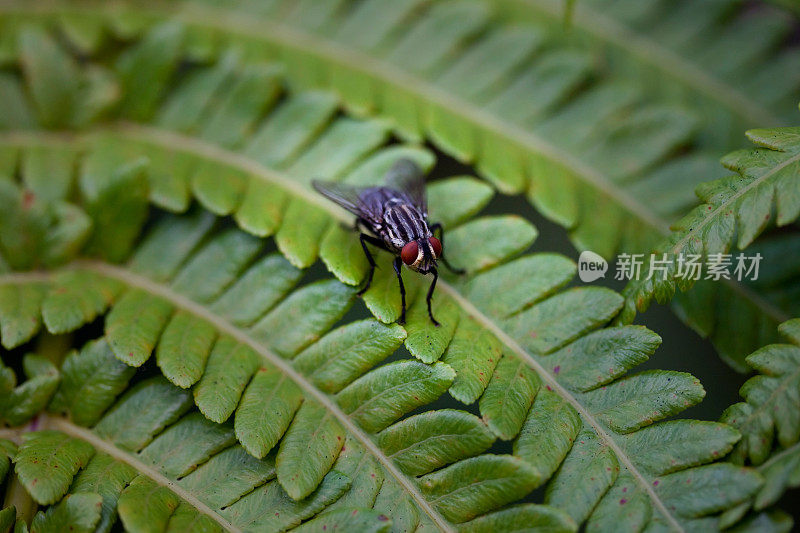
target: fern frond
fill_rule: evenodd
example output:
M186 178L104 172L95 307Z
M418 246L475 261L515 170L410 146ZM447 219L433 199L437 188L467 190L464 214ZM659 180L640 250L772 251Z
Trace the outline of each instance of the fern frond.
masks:
M728 513L727 522L733 522L751 507L756 511L760 511L774 504L789 487L796 487L800 482L800 419L797 414L800 409L800 319L793 319L782 324L778 330L790 343L768 345L748 356L747 363L759 373L744 384L740 392L745 401L731 406L723 413L721 420L737 428L742 434L742 440L735 446L730 459L737 464L753 464L765 478L764 485L750 502Z
M648 91L670 101L678 101L692 107L703 119L703 142L723 147L734 141L741 131L759 124L773 126L784 124L783 114L793 106L798 80L796 75L774 77L775 70L797 59L798 49L785 45L784 39L791 30L792 17L784 11L764 9L755 14L742 10L734 3L722 1L709 5L701 12L695 12L691 3L677 2L666 6L654 0L638 2L627 0L590 0L576 3L571 25L572 35L561 35L562 40L588 40L594 50L601 50L610 57L611 69L638 78ZM508 18L521 16L531 20L544 19L556 21L563 16L563 7L555 0L505 0L499 3L501 12ZM731 120L723 126L711 116L726 116ZM759 34L763 39L749 40L744 36Z
M666 273L654 272L651 278L647 269L640 280L632 280L624 291L627 301L622 320L630 321L637 310L644 311L655 297L660 303L672 297L678 287L685 292L694 285L694 280L681 274L678 269L679 257L699 256L701 264L706 264L719 254L729 254L734 244L742 250L751 245L756 237L762 233L774 217L777 227L789 225L800 216L800 128L791 127L766 130L750 130L746 135L760 147L750 150L742 150L729 154L722 159L723 165L736 174L698 186L697 194L704 203L696 208L674 226L674 232L670 238L657 248L656 257L664 256L672 260ZM716 299L716 304L705 319L712 324L723 314L727 302ZM690 292L679 304L689 308L696 299ZM737 359L732 361L738 368L745 362ZM722 328L720 334L729 336L728 329ZM787 257L785 261L794 262L793 258ZM711 325L707 333L714 333ZM774 255L766 260L776 260Z
M206 61L214 52L216 39L234 42L246 51L248 60L286 58L288 77L300 87L331 85L354 110L377 112L392 119L397 130L416 140L427 134L450 152L472 160L503 190L524 191L532 181L531 198L542 211L570 227L582 225L583 200L573 198L561 205L547 194L556 193L545 170L558 173L558 179L583 183L614 212L631 214L650 226L651 237L664 229L666 223L650 215L651 197L631 197L602 155L616 146L637 160L626 163L626 174L644 178L650 166L667 157L671 149L691 139L691 120L676 106L642 105L632 114L628 109L640 100L638 70L659 71L671 86L701 97L680 99L680 106L690 106L706 128L709 101L731 120L729 133L714 146L729 147L733 134L753 125L781 122L774 110L796 86L797 80L785 76L771 101L762 91L740 92L735 81L753 77L749 65L737 64L713 73L695 64L670 50L670 45L642 36L635 27L619 23L607 14L626 11L603 8L603 16L584 4L579 9L580 32L621 54L625 68L603 72L592 66L587 41L567 42L543 29L562 8L548 2L509 0L492 7L470 2L450 2L442 6L422 6L410 1L395 7L378 0L363 5L343 5L334 10L313 10L315 15L279 2L258 11L245 2L224 16L204 3L187 2L171 8L152 5L144 9L119 5L109 12L54 3L47 10L30 13L20 6L9 5L6 10L24 18L51 17L71 35L75 15L91 18L91 27L101 26L113 17L113 30L128 39L155 22L170 18L185 23L185 31L165 30L160 45L168 52L157 58L164 67L174 60L175 45L184 42L189 54ZM764 77L773 65L769 60L780 50L776 43L788 26L779 13L765 13L761 30L773 37L765 47L742 51L743 56L764 61ZM677 6L672 12L676 22L713 26L712 41L723 43L736 24L726 27L719 10L710 10L706 18L691 16ZM647 237L616 233L614 242L604 242L584 229L576 229L577 241L611 254L620 242ZM581 139L559 127L571 115L599 121L594 127L587 123ZM570 94L591 72L603 82L581 89L582 104L570 106ZM492 147L504 143L519 154L518 160L494 160ZM522 96L539 92L542 87L551 94L541 102L531 102ZM575 144L591 148L583 161L570 154ZM658 7L652 1L637 9L643 20ZM406 112L425 103L426 117ZM525 29L509 25L508 17L529 23ZM331 74L310 74L309 62ZM163 85L163 81L147 85L151 93ZM469 75L479 63L484 76ZM642 56L633 46L653 52ZM387 94L378 99L377 85ZM629 86L620 92L616 81ZM146 62L147 48L138 55ZM675 91L664 91L670 101Z
M63 419L46 417L41 423L55 428L26 434L14 458L17 475L36 501L41 503L60 502L33 520L55 520L55 514L66 524L85 530L109 531L117 513L126 529L136 531L147 529L201 529L212 531L285 530L316 514L337 499L350 486L351 478L332 470L313 495L301 502L291 500L275 481L276 470L274 454L258 461L238 446L230 446L234 439L232 427L210 422L197 412L187 412L191 405L190 395L159 378L142 381L112 406L92 432ZM360 519L384 532L392 523L386 517L370 510L359 510ZM56 478L50 477L45 485L44 478L56 463L61 467ZM164 413L143 424L141 413ZM331 520L323 515L317 521Z
M292 525L307 520L344 497L347 507L371 507L409 530L428 523L449 531L455 522L480 531L498 520L540 520L565 529L614 523L679 529L717 526L717 514L749 499L762 482L753 470L709 463L728 452L740 435L723 424L688 421L658 422L701 400L704 390L689 374L661 371L625 375L654 351L661 339L641 327L603 328L623 304L614 291L590 287L561 289L574 276L575 264L555 254L518 255L530 245L537 231L522 219L472 216L488 201L491 192L470 178L473 199L455 204L448 196L449 179L432 185L431 210L452 221L447 246L469 256L470 277L442 281L435 303L443 328L430 325L416 279L410 282L407 330L389 325L400 304L384 280L365 300L378 319L366 322L380 342L364 346L364 322L339 323L353 304L353 290L332 278L295 287L302 269L320 258L339 280L354 285L364 277L363 259L350 253L356 239L338 226L343 214L316 197L306 185L315 176L351 182L374 179L397 158L408 154L429 168L432 155L414 146L383 147L389 134L385 124L336 115L332 97L315 93L276 95L279 78L272 68L253 62L239 69L222 62L198 71L161 101L122 99L120 116L176 117L166 111L194 103L196 120L153 127L125 124L47 143L80 153L70 198L93 216L92 203L111 196L133 216L116 213L94 229L85 249L94 255L42 273L0 276L10 310L23 292L43 291L39 299L23 308L32 326L20 327L14 310L0 317L0 327L13 331L8 347L26 342L43 326L50 332L64 334L104 317L106 348L91 345L69 359L71 365L102 368L109 385L84 396L61 390L52 404L72 419L47 415L54 428L132 466L125 453L136 452L136 472L156 464L126 488L116 505L125 527L136 528L143 494L154 494L152 521L165 525L196 520L196 510L211 506L195 495L173 491L171 479L199 472L238 439L251 460L274 456L274 482L250 488L203 515L253 525L276 511ZM461 402L476 402L486 426L473 415L459 414L482 433L475 446L462 446L448 425L426 426L428 434L404 434L405 414L424 407L447 390ZM254 78L262 89L240 114L225 113L226 130L240 134L222 139L213 125L220 78L248 84ZM436 438L442 455L420 472L388 456L382 445L406 449ZM213 214L229 216L248 233L230 228L199 209L186 215L162 216L140 242L145 198L161 207L183 213L194 199ZM14 177L26 172L15 163L45 138L13 135L9 144ZM165 377L127 387L125 367L142 367L152 358ZM173 39L176 34L160 27L124 55L132 66L154 49L153 38ZM547 481L544 507L529 504L505 508ZM514 455L485 454L486 443L498 437L513 442ZM414 358L377 366L402 342ZM698 445L674 463L668 449L688 440ZM62 388L87 374L64 364ZM286 260L264 252L263 240L269 234ZM345 347L326 370L321 355L339 346ZM499 291L525 279L524 291ZM552 445L540 451L540 427ZM479 251L467 246L472 238L488 244ZM51 511L68 513L70 497ZM124 233L119 242L107 240L118 228Z
M569 229L576 245L611 257L617 250L638 251L652 248L668 231L669 223L695 202L690 192L698 177L716 173L687 173L686 168L714 169L715 150L732 148L735 136L744 128L778 124L800 80L787 74L797 59L797 51L780 44L788 26L785 14L764 10L755 18L720 3L697 17L689 4L672 6L664 13L656 1L579 6L574 39L546 29L563 18L562 6L548 0L506 0L489 6L465 0L432 5L410 1L395 6L385 0L345 3L307 10L282 1L258 8L247 2L219 8L188 0L175 5L78 6L56 2L34 9L12 2L2 7L11 22L3 40L9 58L19 54L18 21L37 26L54 22L79 50L92 55L103 48L108 33L126 41L146 35L139 50L125 52L114 65L122 81L125 116L147 120L156 114L156 94L164 88L181 49L196 62L225 57L219 73L187 83L187 109L172 106L156 119L187 129L195 127L204 91L221 100L201 136L227 146L242 140L253 122L237 113L237 101L256 114L276 93L275 72L254 63L266 60L283 62L288 79L295 88L333 88L352 112L379 114L399 134L414 141L429 138L445 151L471 162L502 192L525 192L539 211ZM785 317L755 291L737 284L720 288L720 299L765 323L764 332ZM35 110L29 109L15 81L6 82L8 128L30 127ZM739 350L714 335L715 346L730 359L738 359L767 340L754 334L741 338L748 343ZM689 302L678 313L699 331L710 334ZM272 226L276 212L260 211L257 228ZM664 35L651 34L652 19L669 21ZM244 77L230 76L237 57L248 64ZM751 23L761 38L748 40L732 37L748 30ZM613 61L593 61L598 46L613 57ZM208 200L222 211L233 190L226 196ZM105 89L105 108L121 96ZM699 289L692 296L705 303L712 299ZM185 191L173 191L176 202L186 202ZM138 73L142 65L150 67L147 81ZM601 228L590 222L600 215L607 221ZM642 85L655 71L658 83ZM146 33L163 21L171 21L162 29ZM229 43L240 53L225 56ZM297 204L288 211L292 216L304 206ZM274 129L262 138L275 141ZM480 64L481 77L470 76ZM224 83L233 90L218 92Z

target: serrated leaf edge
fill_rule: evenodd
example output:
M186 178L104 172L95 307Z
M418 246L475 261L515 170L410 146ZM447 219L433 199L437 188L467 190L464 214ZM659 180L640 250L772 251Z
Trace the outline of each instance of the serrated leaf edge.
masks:
M415 483L400 471L391 460L365 432L328 396L317 388L304 376L296 370L284 359L254 339L244 331L216 315L202 305L166 287L123 268L99 261L85 260L72 263L67 268L90 271L122 282L130 286L167 300L177 308L186 311L211 324L219 331L228 335L250 348L271 365L277 368L291 379L306 393L317 401L343 425L382 465L414 500L415 504L431 518L441 531L454 532L452 525L427 501ZM0 275L0 284L8 283L7 278L13 277L17 282L32 278L38 280L47 275L40 272L28 274ZM70 431L86 431L64 421ZM170 483L165 477L164 483ZM87 431L88 435L97 438Z

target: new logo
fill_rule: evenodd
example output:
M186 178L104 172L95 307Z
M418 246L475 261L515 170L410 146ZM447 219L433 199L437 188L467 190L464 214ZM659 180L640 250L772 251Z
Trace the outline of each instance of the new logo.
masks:
M580 253L578 264L578 275L581 281L588 283L596 280L604 276L608 269L608 263L601 255L591 251L587 250Z

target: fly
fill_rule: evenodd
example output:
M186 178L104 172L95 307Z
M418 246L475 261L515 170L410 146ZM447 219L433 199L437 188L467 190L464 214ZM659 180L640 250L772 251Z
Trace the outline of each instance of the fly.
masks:
M406 304L404 287L401 272L401 265L405 264L410 269L425 275L430 273L434 276L426 298L429 317L435 325L439 326L431 311L431 299L438 279L437 260L441 259L447 268L456 273L465 272L451 266L443 255L443 237L441 223L428 224L428 217L424 177L418 165L409 159L400 159L390 168L385 177L386 186L360 188L337 183L313 181L313 187L321 194L355 215L356 219L355 229L360 232L360 242L370 267L365 285L357 294L362 296L371 285L376 264L368 248L368 244L395 254L393 265L399 285L402 305L402 311L398 323L405 323Z

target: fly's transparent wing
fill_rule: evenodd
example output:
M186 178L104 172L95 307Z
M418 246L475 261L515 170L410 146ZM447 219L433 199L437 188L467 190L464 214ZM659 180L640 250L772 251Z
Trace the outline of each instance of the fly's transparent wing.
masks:
M386 187L355 187L341 183L325 182L314 180L311 185L322 195L355 215L374 233L378 234L382 221L384 203L396 195Z
M330 200L359 217L368 218L369 214L366 209L364 204L361 199L360 194L364 189L338 183L313 180L312 185L315 190Z
M413 160L403 158L398 160L388 171L385 178L387 186L405 194L411 202L416 207L423 213L427 215L427 206L425 190L425 181L422 170Z

